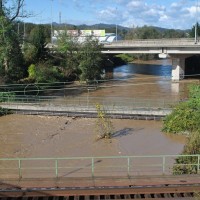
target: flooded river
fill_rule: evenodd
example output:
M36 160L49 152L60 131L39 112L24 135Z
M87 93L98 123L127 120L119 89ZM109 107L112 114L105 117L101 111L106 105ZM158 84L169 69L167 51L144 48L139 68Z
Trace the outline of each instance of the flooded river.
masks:
M105 75L109 80L108 82L104 82L100 84L98 90L90 90L80 95L84 96L88 95L91 97L114 97L133 98L155 100L159 100L163 101L164 100L177 101L188 97L188 85L192 83L197 82L199 80L192 79L188 79L182 80L178 82L171 81L171 74L172 68L170 60L165 60L161 61L155 61L150 64L148 63L131 63L126 65L118 66L113 68L108 66L105 70Z
M4 158L9 157L56 157L79 156L107 156L126 155L179 154L182 150L185 143L185 138L181 136L174 136L165 134L161 132L162 125L162 121L143 121L119 119L113 119L112 122L115 128L114 137L110 140L101 140L97 142L95 139L97 136L95 131L96 119L57 117L37 116L9 115L0 118L0 156ZM162 64L158 63L149 65L145 64L131 64L120 66L113 68L106 69L106 76L109 76L110 80L100 84L98 90L86 91L79 94L79 96L108 97L112 96L115 97L140 98L153 100L156 99L161 99L179 100L187 97L187 88L188 84L196 80L183 80L179 82L173 82L170 80L171 72L171 64L165 60ZM65 91L70 93L70 91Z
M142 121L122 119L113 119L112 122L114 126L114 134L112 140L102 140L96 141L97 136L96 129L96 119L78 118L73 119L65 117L32 116L16 115L8 115L0 118L0 158L19 157L55 157L88 156L107 156L130 155L140 155L179 154L182 150L185 142L185 138L181 136L173 136L165 134L161 132L162 122L156 121Z

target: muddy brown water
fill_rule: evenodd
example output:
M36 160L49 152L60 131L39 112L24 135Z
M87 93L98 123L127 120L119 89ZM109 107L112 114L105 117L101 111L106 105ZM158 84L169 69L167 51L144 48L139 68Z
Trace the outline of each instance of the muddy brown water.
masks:
M0 117L0 158L21 157L60 157L93 156L107 156L130 155L138 155L179 154L182 150L185 142L185 138L181 136L174 136L165 134L161 132L162 121L143 121L119 119L113 119L112 121L115 128L114 137L110 140L102 140L96 141L97 134L96 133L96 119L59 117L53 116L34 116L16 115L14 114Z
M179 81L171 81L171 71L172 69L171 64L171 60L166 60L162 61L161 60L157 61L151 61L140 63L132 63L112 68L106 68L105 75L109 80L97 85L98 90L87 88L89 89L84 91L78 90L74 90L66 87L64 92L60 92L66 96L76 96L77 94L82 97L100 97L104 98L109 97L117 97L130 98L154 100L158 100L162 101L166 100L171 101L176 101L184 99L188 97L188 85L195 83L199 83L199 79L193 79L189 78Z
M79 118L74 119L65 117L47 116L35 116L9 115L0 117L0 157L57 157L80 156L105 156L128 155L177 154L181 153L186 140L183 136L168 135L161 132L162 125L162 121L143 121L119 119L113 119L112 121L115 128L115 134L112 140L105 140L95 141L96 136L95 129L95 119ZM173 82L166 77L171 73L169 63L164 62L162 66L158 63L152 67L139 65L133 66L133 64L121 66L112 70L111 75L113 79L100 85L99 90L76 92L69 90L65 90L66 97L72 95L86 97L105 97L111 96L125 98L123 97L147 99L154 101L155 99L166 100L179 100L188 96L187 88L189 84L199 80L183 80L179 82Z

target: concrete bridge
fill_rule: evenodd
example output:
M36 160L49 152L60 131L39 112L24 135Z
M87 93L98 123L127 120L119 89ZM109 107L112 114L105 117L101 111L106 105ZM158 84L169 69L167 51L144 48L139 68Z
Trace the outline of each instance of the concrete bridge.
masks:
M178 39L158 39L136 40L126 40L116 41L112 43L105 43L103 47L102 53L111 54L117 54L121 53L132 54L158 54L160 58L165 58L170 57L172 60L172 80L179 80L183 78L185 74L185 59L194 55L200 54L200 43L194 41L194 39L186 38L180 38Z

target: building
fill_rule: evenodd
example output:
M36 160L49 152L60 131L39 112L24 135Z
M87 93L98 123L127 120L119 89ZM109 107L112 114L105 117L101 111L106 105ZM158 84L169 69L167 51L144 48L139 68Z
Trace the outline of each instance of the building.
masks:
M117 40L121 40L121 39L118 35L116 39L116 34L114 33L105 33L105 30L54 30L54 33L52 39L53 44L56 44L59 37L61 37L61 35L66 34L71 37L77 38L77 41L81 43L85 42L88 37L91 37L98 40L100 44L101 43L103 44L107 43L111 43Z

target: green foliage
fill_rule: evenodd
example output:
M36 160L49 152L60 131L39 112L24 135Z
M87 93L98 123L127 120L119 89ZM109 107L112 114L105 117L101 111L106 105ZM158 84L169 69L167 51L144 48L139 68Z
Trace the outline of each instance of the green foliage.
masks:
M134 59L134 57L130 54L120 54L115 57L117 57L121 58L125 63L128 63L133 61Z
M130 30L126 37L126 39L156 39L161 38L161 33L153 27L146 26L134 28L131 30Z
M38 25L32 29L28 38L28 43L27 41L24 45L24 54L25 60L27 64L33 63L35 64L39 62L40 61L45 60L45 59L48 55L48 50L47 52L46 44L47 36L45 32L45 27L41 25Z
M98 41L91 38L87 38L87 40L83 43L78 43L77 39L72 37L67 36L64 32L64 34L61 34L60 38L58 41L57 55L54 55L54 57L59 57L61 61L61 66L60 66L63 73L66 77L72 76L77 77L82 81L100 79L102 71L101 68L103 64L102 59L103 55L101 53L101 45L98 44Z
M167 29L169 30L165 30L162 34L162 37L165 38L182 38L186 37L184 32L182 31L180 31L172 29Z
M191 85L189 91L190 91L189 100L181 103L175 107L171 114L167 116L164 120L164 124L163 129L164 132L173 133L187 133L187 134L194 131L200 130L200 85Z
M35 82L40 83L51 83L56 82L63 79L63 75L60 71L58 67L54 66L49 66L47 62L47 64L45 63L40 63L36 66L35 67Z
M133 28L126 34L125 38L128 39L151 39L168 38L181 38L186 37L186 35L184 31L182 31L171 29L164 29L148 26L142 26L144 27L139 27Z
M15 93L13 92L0 92L0 102L6 102L13 101L15 98Z
M68 36L64 33L65 34L61 34L58 40L58 48L56 49L57 53L57 54L53 56L60 59L60 67L65 77L78 77L79 72L79 68L78 68L80 60L80 55L79 53L80 49L80 45L77 40L76 38L72 38Z
M182 153L182 155L191 155L200 154L200 85L191 85L189 88L189 97L188 101L180 103L173 111L172 113L165 118L164 124L163 131L173 133L185 133L189 134L187 142ZM196 174L198 170L197 165L194 165L198 163L198 158L189 156L187 157L181 157L181 156L176 159L176 163L174 164L173 171L174 174Z
M196 164L198 163L198 157L189 157L191 156L185 157L181 157L181 156L176 159L176 163L173 168L173 173L176 174L196 174L198 170L198 168ZM191 133L186 144L182 153L182 155L187 155L194 154L192 155L198 154L196 155L200 154L200 131L196 131L192 133Z
M3 17L0 17L0 66L2 74L7 82L13 82L18 80L22 78L24 74L23 57L22 52L20 46L20 41L18 36L14 30L13 25L9 20Z
M36 66L33 64L31 64L28 69L28 76L29 74L28 78L35 79L36 79Z
M103 61L103 56L101 52L101 45L98 44L98 41L91 38L88 38L81 46L81 50L80 59L79 68L81 72L80 76L80 80L92 80L99 79L101 78Z
M97 139L101 139L105 138L106 139L110 139L112 137L113 131L113 125L110 119L107 115L105 110L103 109L102 105L98 104L96 104L97 116L98 114L96 125L98 135Z
M197 35L200 36L200 26L198 22L197 23L197 24L193 26L190 32L190 37L193 37L194 39L195 35L195 27L197 27Z

